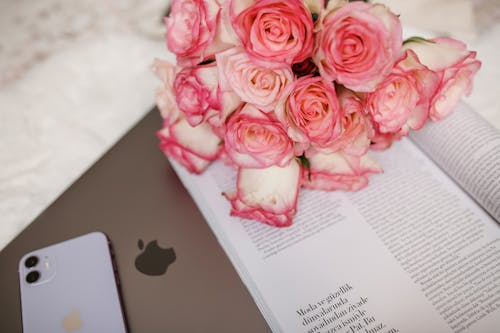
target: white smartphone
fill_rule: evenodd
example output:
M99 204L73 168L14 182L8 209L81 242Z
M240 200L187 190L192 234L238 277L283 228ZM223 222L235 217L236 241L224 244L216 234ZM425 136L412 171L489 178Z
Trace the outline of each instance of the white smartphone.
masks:
M33 251L23 256L19 263L19 272L23 329L24 333L46 332L55 333L65 333L69 332L84 333L89 332L123 333L127 332L123 309L121 305L118 287L118 279L107 237L102 232L94 232L76 238Z

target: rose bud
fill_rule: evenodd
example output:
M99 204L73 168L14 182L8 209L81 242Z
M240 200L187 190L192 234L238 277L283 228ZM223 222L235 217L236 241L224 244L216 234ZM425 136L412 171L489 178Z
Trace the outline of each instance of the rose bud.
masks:
M429 40L418 38L412 38L410 41L405 43L404 48L413 50L422 64L426 66L431 70L439 73L441 80L432 99L429 117L434 121L439 120L451 113L455 108L461 97L464 95L468 96L472 91L473 79L474 75L481 68L481 62L476 59L476 52L467 50L466 44L451 38L437 38Z
M164 127L156 133L160 141L160 148L166 156L174 159L186 168L189 172L198 174L204 171L212 161L216 160L222 147L220 138L214 134L209 124L203 123L195 127L190 126L182 113L174 123L164 122Z
M299 189L300 171L300 166L296 159L292 159L285 167L272 166L264 169L252 169L240 168L238 172L237 183L237 189L235 193L223 193L231 204L231 215L259 221L273 226L280 227L288 226L292 224L292 219L296 212L297 208L297 201Z
M404 56L396 65L391 73L379 85L375 91L367 95L366 102L367 108L371 115L373 120L377 125L378 130L383 133L392 133L399 132L402 136L407 135L410 129L416 130L421 128L425 123L428 117L430 101L439 83L439 76L420 63L414 52L408 49Z
M368 183L368 175L382 172L380 165L368 155L356 156L349 155L343 152L329 153L324 153L316 151L313 153L306 152L306 156L309 162L309 168L302 168L302 184L305 188L329 191L337 190L352 191L357 191L365 187Z
M231 92L226 92L222 93L219 89L218 83L217 66L213 63L206 65L202 65L194 67L187 67L181 70L177 75L174 82L174 91L178 108L184 113L188 122L192 126L196 126L208 119L215 117L217 121L210 121L217 126L224 122L226 116L237 108L241 101L238 96Z
M389 74L396 60L400 57L402 41L402 28L398 17L391 12L383 4L374 4L357 1L346 4L338 9L334 5L332 10L326 9L317 28L318 33L316 41L317 45L317 51L313 58L319 69L322 76L329 80L334 80L352 90L359 92L370 92Z
M233 91L240 97L242 101L254 104L261 110L267 112L274 110L275 105L285 90L294 80L294 76L290 68L271 69L254 64L246 53L242 48L232 48L216 55L219 78L219 84L222 91Z
M287 129L288 134L295 142L311 144L322 147L325 147L340 135L342 131L341 120L343 115L338 103L335 89L332 83L325 81L320 77L315 77L307 76L298 79L289 89L290 93L287 98L279 103L275 110L276 115Z
M274 0L245 1L239 0L231 0L229 4L231 20L234 30L240 39L251 60L260 65L270 68L281 68L289 66L296 62L300 62L310 57L313 51L313 35L314 25L311 14L305 6L303 1L299 0L278 1Z
M225 152L237 166L245 168L265 168L273 165L286 166L293 157L293 147L292 142L283 128L281 123L275 119L269 114L264 113L251 104L245 104L240 110L231 115L226 126L225 141Z

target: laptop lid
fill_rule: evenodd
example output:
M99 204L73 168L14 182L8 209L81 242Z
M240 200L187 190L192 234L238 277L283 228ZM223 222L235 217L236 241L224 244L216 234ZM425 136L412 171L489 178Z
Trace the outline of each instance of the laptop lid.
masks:
M125 312L131 332L263 332L269 329L253 300L184 187L159 149L155 133L161 125L161 118L155 108L138 124L0 253L0 306L2 313L0 332L22 332L21 308L19 290L18 261L27 252L94 231L102 231L110 238L115 254L120 280ZM174 248L176 259L163 275L142 266L136 267L136 260L154 240L160 248ZM142 258L141 262L151 260Z

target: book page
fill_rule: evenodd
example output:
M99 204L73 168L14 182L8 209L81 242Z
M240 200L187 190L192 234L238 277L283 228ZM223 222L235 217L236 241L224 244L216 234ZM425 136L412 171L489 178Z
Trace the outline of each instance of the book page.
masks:
M435 165L407 139L395 144L393 148L375 156L384 166L384 174L372 177L368 187L355 193L301 190L294 224L288 228L273 228L261 223L229 216L230 205L220 193L235 188L235 172L219 162L215 163L201 176L194 176L172 162L181 179L192 195L274 332L338 332L345 333L448 332L495 333L500 324L500 228L490 217Z
M412 133L411 137L418 146L453 178L500 223L500 132L464 103L460 103L455 112L442 121L428 123L422 130Z

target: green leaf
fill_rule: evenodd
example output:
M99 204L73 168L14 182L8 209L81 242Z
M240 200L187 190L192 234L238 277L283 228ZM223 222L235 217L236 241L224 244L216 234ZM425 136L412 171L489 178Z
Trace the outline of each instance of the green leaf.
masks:
M425 42L428 43L435 43L435 42L422 37L417 36L413 36L403 41L403 45L407 44L408 43L414 42L421 43Z
M310 162L305 156L305 154L300 155L298 158L300 162L308 171L308 180L311 181L311 174L310 167L311 169Z

